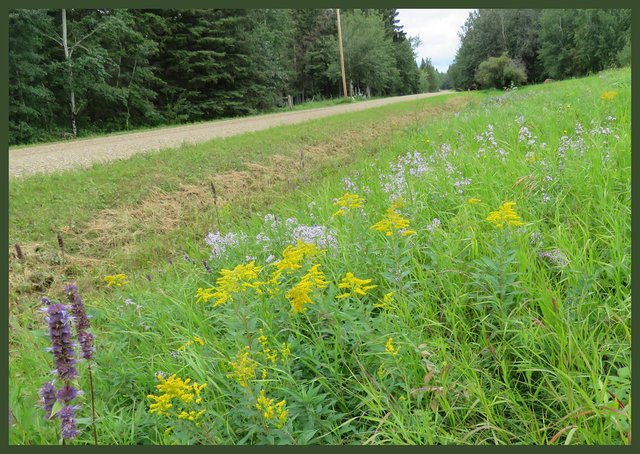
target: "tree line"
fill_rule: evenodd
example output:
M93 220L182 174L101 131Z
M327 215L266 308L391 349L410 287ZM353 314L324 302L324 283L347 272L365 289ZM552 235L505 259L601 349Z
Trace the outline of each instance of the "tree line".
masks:
M631 9L482 9L471 12L459 33L460 44L454 63L450 66L444 80L458 90L493 87L500 88L511 84L538 83L548 78L559 79L581 76L613 67L630 65L631 55Z
M32 10L16 9L9 12L9 144L20 144L128 129L246 115L282 106L284 97L292 96L296 103L342 96L336 13L333 9L198 9L108 9ZM414 50L420 40L408 37L397 19L397 9L342 10L342 34L349 95L384 96L453 89L462 90L495 87L580 76L611 67L631 64L631 11L627 9L581 9L483 9L472 11L459 33L461 42L454 61L446 73L440 73L427 58L416 64Z
M9 11L9 72L10 94L9 137L11 145L156 125L173 124L245 115L281 106L284 97L291 96L298 102L341 96L341 74L337 34L336 10L327 9L259 9L251 10L229 9L104 9L34 10L17 9ZM417 41L407 37L398 21L396 9L342 10L342 33L349 95L378 96L412 94L421 90L421 73L416 63L414 49Z

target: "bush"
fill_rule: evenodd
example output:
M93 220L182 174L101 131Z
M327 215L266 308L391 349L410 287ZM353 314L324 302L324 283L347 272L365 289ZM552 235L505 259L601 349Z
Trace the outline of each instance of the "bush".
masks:
M505 54L499 57L491 57L480 64L476 73L475 80L484 88L492 87L497 88L501 88L512 85L519 85L526 82L527 78L525 70L522 64L511 59Z

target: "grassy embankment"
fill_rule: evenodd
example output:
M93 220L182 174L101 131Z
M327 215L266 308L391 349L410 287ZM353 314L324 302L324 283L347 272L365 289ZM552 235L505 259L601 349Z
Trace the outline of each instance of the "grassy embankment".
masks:
M9 403L16 422L10 429L11 443L56 443L56 423L44 421L35 405L37 389L47 377L50 356L27 268L54 267L48 292L59 297L62 281L77 278L91 314L98 347L95 373L99 438L102 443L284 443L626 444L631 423L630 336L630 72L622 69L587 78L527 88L495 96L473 95L474 103L452 109L445 104L461 95L393 106L139 157L83 171L11 182L11 240L55 250L55 232L62 229L67 253L20 264L12 258L11 365ZM206 384L200 403L175 403L165 416L150 414L148 394L156 392L158 371ZM87 395L82 398L80 442L91 442ZM129 283L112 289L99 281L104 273L127 272ZM456 110L436 119L416 108L414 123L406 114L417 105ZM229 241L211 238L221 255L212 261L203 236L218 229ZM301 238L318 245L324 252L298 246L304 257L290 255L290 246ZM220 279L224 268L247 285L235 289ZM393 213L408 222L385 229L377 223ZM510 212L505 202L515 202L509 218L488 221L492 211ZM359 292L341 283L350 273L362 280ZM203 412L196 423L177 417L181 410ZM400 132L371 131L389 127L395 117ZM346 191L364 198L336 202ZM37 202L32 199L36 187L48 188ZM215 183L218 205L214 205L209 183ZM200 261L205 258L213 271L209 275ZM87 390L85 368L81 367L83 389Z

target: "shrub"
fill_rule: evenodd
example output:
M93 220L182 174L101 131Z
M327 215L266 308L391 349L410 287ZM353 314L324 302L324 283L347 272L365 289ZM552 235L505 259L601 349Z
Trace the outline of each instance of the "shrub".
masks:
M484 88L494 87L495 88L501 88L512 85L519 85L526 82L527 78L525 70L522 64L511 59L505 54L499 57L491 57L480 64L476 72L475 80Z

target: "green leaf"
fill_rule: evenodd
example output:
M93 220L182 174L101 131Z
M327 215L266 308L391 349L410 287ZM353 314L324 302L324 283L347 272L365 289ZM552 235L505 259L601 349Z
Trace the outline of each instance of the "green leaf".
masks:
M311 430L307 430L303 431L297 439L297 443L300 444L307 444L313 437L317 431L317 429L313 429Z
M92 422L91 418L87 417L83 417L85 418L76 418L76 423L78 426L83 425L90 425Z
M630 368L625 366L626 367L619 368L617 371L617 375L622 378L629 378L630 376Z
M54 417L63 407L64 406L62 401L58 400L57 399L52 408L50 419Z
M572 439L577 430L577 427L575 427L571 429L567 435L567 436L565 440L564 445L570 445Z

